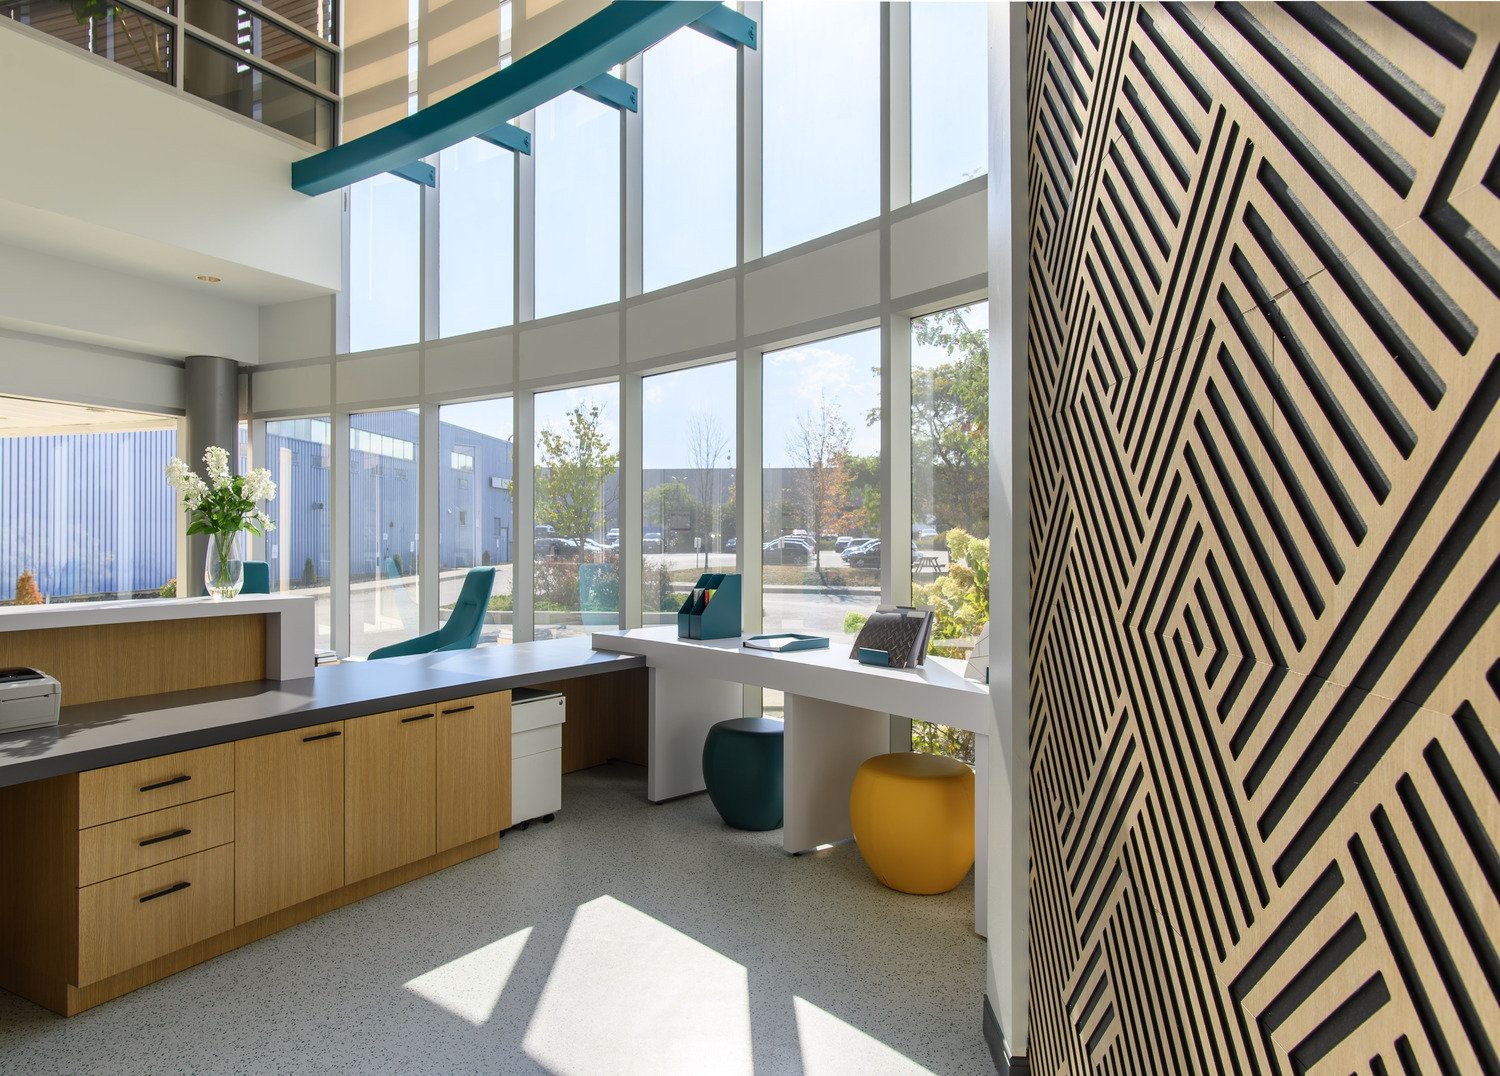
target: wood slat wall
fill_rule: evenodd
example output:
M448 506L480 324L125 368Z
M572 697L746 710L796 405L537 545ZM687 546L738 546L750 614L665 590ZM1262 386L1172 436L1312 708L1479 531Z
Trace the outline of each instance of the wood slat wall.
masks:
M1500 518L1500 167L1500 8L1489 5L1149 4L1030 5L1028 35L1031 545L1030 1070L1039 1073L1500 1073Z

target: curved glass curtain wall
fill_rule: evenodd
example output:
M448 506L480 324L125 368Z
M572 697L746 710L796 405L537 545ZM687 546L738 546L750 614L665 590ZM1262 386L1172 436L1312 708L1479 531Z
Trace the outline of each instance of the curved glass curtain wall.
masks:
M858 625L845 617L873 609L895 550L928 585L936 513L922 497L932 486L931 462L913 437L913 530L844 558L844 549L881 536L880 383L880 329L832 337L764 354L764 407L751 418L762 427L763 517L747 537L734 534L735 362L719 362L644 377L642 387L641 534L621 542L618 382L535 393L532 514L516 504L508 526L488 508L459 506L467 491L486 497L485 483L509 481L481 465L483 438L512 441L510 400L440 405L441 426L455 441L440 446L439 623L451 602L443 581L465 570L448 539L463 532L501 568L485 643L526 637L533 626L510 623L514 564L501 558L519 522L533 526L532 599L536 639L575 634L619 622L620 554L639 556L643 575L636 596L644 620L659 616L704 565L732 564L739 538L763 545L765 630L808 628L848 640ZM640 258L642 291L682 284L737 265L737 63L734 52L686 29L648 50L639 61L641 220L632 254L621 215L622 135L628 126L613 109L570 93L533 113L533 159L470 142L444 151L434 192L383 176L351 204L351 350L415 343L420 337L421 200L437 198L438 241L427 254L439 261L427 293L439 299L427 322L444 337L499 328L529 316L511 298L534 285L533 317L548 317L619 301L621 252ZM777 252L880 215L880 5L856 4L768 5L762 17L762 250ZM913 5L909 97L912 197L927 198L983 172L986 149L984 4ZM690 436L660 436L692 424L692 400L713 395L724 401L716 411L732 461L713 468L694 466ZM817 467L827 482L799 473L789 454L790 431L816 416L828 435ZM534 250L523 247L519 290L512 269L523 232L515 215L527 203L515 178L534 168ZM554 475L595 491L579 514L564 512L548 492ZM919 396L929 354L912 344L913 391ZM460 488L463 447L475 447L474 484ZM899 436L922 420L915 399L913 414L893 416ZM366 332L354 325L361 309L371 320ZM361 631L351 600L351 637ZM717 489L694 487L711 476Z
M619 384L611 382L536 394L534 398L535 429L533 574L534 586L534 638L559 638L587 634L596 628L619 625Z
M615 301L620 298L620 119L617 110L570 91L537 109L534 140L536 192L535 314L540 318Z
M446 623L471 567L492 566L496 569L486 621L481 633L480 645L511 641L514 636L513 607L514 555L514 468L513 399L504 398L443 405L439 408L439 507L438 612L439 626Z
M643 155L643 288L647 292L732 267L736 260L736 133L737 67L735 51L687 27L646 51L643 57L642 104Z

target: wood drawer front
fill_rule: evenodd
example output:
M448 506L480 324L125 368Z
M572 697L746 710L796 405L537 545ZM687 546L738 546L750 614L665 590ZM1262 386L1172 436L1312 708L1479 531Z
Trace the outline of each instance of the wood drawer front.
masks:
M228 844L79 889L79 977L76 986L85 986L222 933L233 928L233 844Z
M79 834L79 886L86 886L234 841L234 796L232 792L83 830Z
M83 829L176 805L217 795L233 790L233 744L229 743L79 773L79 828Z

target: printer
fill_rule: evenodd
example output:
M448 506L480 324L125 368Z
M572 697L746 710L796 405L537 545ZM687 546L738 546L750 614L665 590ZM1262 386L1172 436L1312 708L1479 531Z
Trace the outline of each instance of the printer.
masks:
M11 732L57 725L59 720L61 686L57 680L33 668L0 668L0 735Z

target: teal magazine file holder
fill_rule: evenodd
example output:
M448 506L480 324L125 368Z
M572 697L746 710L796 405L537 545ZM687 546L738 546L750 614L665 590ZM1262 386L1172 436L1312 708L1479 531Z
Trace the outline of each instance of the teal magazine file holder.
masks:
M704 640L739 637L742 630L742 577L737 574L708 573L701 576L678 613L678 637Z

